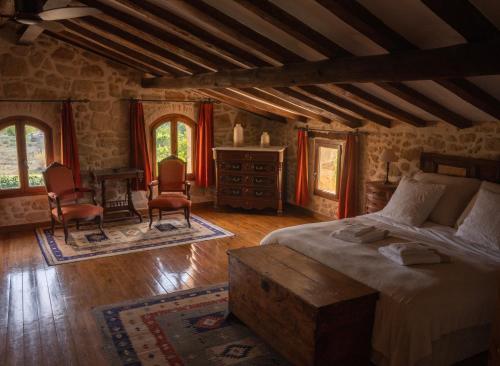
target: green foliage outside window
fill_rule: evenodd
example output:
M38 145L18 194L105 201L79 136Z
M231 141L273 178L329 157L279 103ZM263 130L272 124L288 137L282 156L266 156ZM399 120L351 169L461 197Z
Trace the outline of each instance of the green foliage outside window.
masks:
M183 123L178 123L178 128L177 132L178 136L178 158L182 159L183 161L187 161L188 155L188 143L187 128L185 124Z
M20 181L18 175L2 175L0 178L0 189L15 189L20 188ZM30 174L28 178L29 180L29 186L31 187L44 186L44 182L43 179L42 174Z
M171 127L170 129L171 123L167 122L156 128L156 158L158 162L171 155L172 154L171 147Z
M155 132L156 144L156 163L173 154L172 147L172 138L176 138L172 134L171 122L165 122L156 128ZM191 127L182 122L177 122L177 157L189 163L191 160L191 150L192 146L191 135L192 132Z

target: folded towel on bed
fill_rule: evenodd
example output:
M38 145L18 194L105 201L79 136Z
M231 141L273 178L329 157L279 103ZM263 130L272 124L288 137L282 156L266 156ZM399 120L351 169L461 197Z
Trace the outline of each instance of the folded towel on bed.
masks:
M344 241L356 243L368 243L384 239L388 235L388 231L379 229L373 226L369 226L358 224L353 224L346 227L333 232L331 235L333 237Z
M430 264L447 262L451 261L449 257L438 252L438 251L423 244L415 242L409 242L405 243L394 243L387 246L380 247L378 250L380 254L393 261L401 265Z
M345 236L358 237L368 233L376 229L374 226L361 224L359 223L348 223L341 229L337 230L337 232L341 233Z

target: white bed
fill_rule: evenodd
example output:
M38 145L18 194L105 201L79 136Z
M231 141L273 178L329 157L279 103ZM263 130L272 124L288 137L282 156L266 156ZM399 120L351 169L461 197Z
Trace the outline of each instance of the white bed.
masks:
M303 225L281 229L271 233L262 240L261 245L278 244L285 245L343 273L379 291L380 297L377 304L372 343L372 360L378 365L402 366L441 365L451 364L486 350L488 346L490 327L496 306L500 265L500 252L487 250L454 236L455 229L427 222L419 228L398 224L377 214L370 214L351 219ZM451 257L451 263L409 266L400 266L379 254L377 248L397 239L418 240L435 248ZM390 237L380 242L368 244L357 244L345 242L330 236L333 231L343 226L348 220L377 226L389 230Z

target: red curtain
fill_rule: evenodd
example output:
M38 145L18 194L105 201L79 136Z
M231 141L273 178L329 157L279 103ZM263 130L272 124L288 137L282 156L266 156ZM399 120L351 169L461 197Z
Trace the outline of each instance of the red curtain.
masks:
M214 180L214 167L212 148L214 147L213 136L213 103L202 103L200 106L198 119L196 139L196 153L195 182L198 187L208 187L212 185Z
M297 171L296 175L295 196L296 194L295 200L297 205L305 206L309 200L308 177L308 142L307 131L300 129L298 132L297 162Z
M137 179L132 182L132 188L134 191L143 190L147 190L147 186L152 180L152 174L149 159L146 139L144 117L143 106L141 102L134 100L130 101L130 167L140 169L144 171L144 176L142 181Z
M348 135L346 140L344 162L342 168L338 210L338 219L353 217L357 215L356 205L357 201L357 181L358 159L358 149L357 136L353 135Z
M62 106L61 127L61 136L62 164L66 166L72 170L75 186L80 188L81 184L81 178L79 158L76 134L72 110L71 101L68 100L63 102Z

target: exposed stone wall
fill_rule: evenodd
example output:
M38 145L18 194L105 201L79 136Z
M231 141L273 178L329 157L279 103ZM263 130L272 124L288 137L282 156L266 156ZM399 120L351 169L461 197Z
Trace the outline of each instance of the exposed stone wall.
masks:
M379 160L379 156L385 148L392 148L398 157L398 161L391 164L390 179L396 182L403 175L410 175L419 169L420 152L433 152L443 154L490 159L500 159L500 121L487 122L477 123L474 127L460 130L444 123L438 123L433 126L422 128L418 128L403 124L399 124L389 129L370 124L360 130L367 133L360 136L359 185L359 195L358 206L360 213L364 203L364 186L366 181L379 180L385 180L385 164ZM307 208L327 216L336 217L337 202L317 196L313 194L313 183L312 168L314 164L314 139L309 139L310 200ZM303 124L298 124L295 126L289 125L282 135L284 140L288 142L288 178L287 182L289 202L295 202L295 181L297 134L295 127ZM338 130L345 130L346 128L339 124L327 125L316 123L309 123L310 128L324 128Z
M91 103L74 103L73 108L82 172L85 183L89 185L88 170L127 166L129 158L129 129L128 102L124 99L132 97L181 99L186 98L200 98L196 94L185 92L167 92L140 88L141 73L87 52L42 35L33 46L15 46L15 36L11 29L5 28L0 31L0 98L41 99L63 98L90 99ZM217 146L232 144L232 127L236 120L246 125L247 142L256 143L268 120L223 104L216 104L214 110L215 142ZM45 195L0 199L0 226L5 226L49 220L47 199ZM27 116L39 119L51 126L53 130L55 160L60 160L60 105L35 103L0 103L0 120L12 116ZM157 119L168 114L182 114L196 122L198 112L197 103L144 103L146 128ZM205 190L193 186L193 202L213 201L213 188ZM111 199L124 194L124 183L117 182L109 184L108 193ZM137 207L142 208L146 206L145 192L134 192L134 201Z
M15 34L7 28L0 30L0 98L89 98L91 103L74 103L74 114L80 153L80 161L84 175L91 169L127 166L129 157L128 120L128 102L119 99L132 97L153 98L173 98L177 99L199 97L193 93L146 90L140 87L141 74L122 65L101 58L88 52L77 49L42 35L33 47L15 46ZM361 136L359 199L359 208L363 205L364 181L384 179L385 165L377 158L385 147L393 147L400 158L391 171L393 178L417 170L420 151L485 158L500 159L500 124L496 121L481 123L470 129L459 130L441 122L432 127L418 128L403 124L387 129L371 124L361 129L369 134ZM297 133L295 127L302 124L283 124L265 119L223 104L216 104L214 109L215 145L219 146L231 144L234 121L241 122L245 128L246 143L257 145L263 130L270 132L272 145L287 145L287 197L289 202L294 202L295 184ZM0 199L0 226L43 221L48 220L46 196L30 196L22 198ZM55 159L60 159L60 105L32 103L0 103L0 119L11 116L30 116L41 120L53 127ZM144 103L146 126L150 126L160 116L173 113L182 114L196 121L197 104L175 103ZM309 156L311 197L308 209L334 218L337 208L336 202L312 194L312 176L314 141L310 140ZM213 200L213 188L206 189L193 188L193 198L195 202L209 201ZM340 124L325 125L319 122L310 122L310 128L346 129ZM144 192L136 192L133 199L138 207L145 207L146 202ZM120 184L110 187L111 197L123 194L125 188Z

